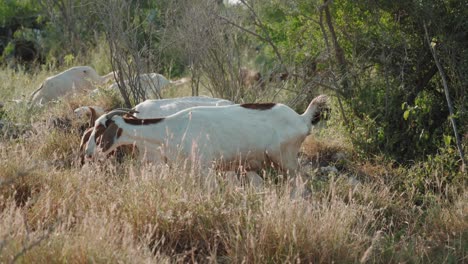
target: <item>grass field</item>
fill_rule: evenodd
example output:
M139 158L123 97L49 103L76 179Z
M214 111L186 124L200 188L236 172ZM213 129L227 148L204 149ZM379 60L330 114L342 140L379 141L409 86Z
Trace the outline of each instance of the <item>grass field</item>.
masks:
M404 168L382 157L364 158L358 155L333 116L327 126L314 130L304 143L301 158L301 171L307 175L312 193L307 199L291 199L284 184L275 182L275 172L267 173L265 188L260 190L246 186L233 185L220 179L216 188L206 183L207 176L220 177L216 175L201 175L175 167L144 165L130 159L118 163L112 160L99 164L77 165L80 136L77 129L85 120L75 120L72 109L77 106L96 104L110 108L115 106L115 97L105 96L91 99L83 95L42 109L29 110L24 103L15 103L8 100L26 98L45 77L56 73L42 71L32 74L1 69L0 100L6 103L0 113L1 120L9 120L1 131L0 148L0 263L162 263L185 262L220 263L468 263L468 194L465 180L451 183L446 180L453 171L447 171L435 161ZM57 117L71 120L68 128L61 128L50 124L50 120ZM423 190L412 185L412 177L423 177ZM187 87L177 92L168 92L170 96L189 95Z

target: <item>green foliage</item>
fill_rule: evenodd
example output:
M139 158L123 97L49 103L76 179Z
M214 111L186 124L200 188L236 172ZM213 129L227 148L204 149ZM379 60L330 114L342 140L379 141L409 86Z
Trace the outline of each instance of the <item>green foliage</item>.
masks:
M310 14L316 5L316 3L311 3L308 1L297 1L294 3L276 1L270 4L264 4L258 9L266 27L267 34L261 28L256 28L257 33L265 37L268 35L278 48L288 66L301 66L314 60L320 53L323 46L323 41L320 37L320 30L319 25L312 20ZM272 60L266 66L271 69L274 65L276 59L271 46L266 45L262 45L264 54Z
M434 153L448 141L444 135L453 135L448 118L448 109L441 80L422 30L422 23L426 20L431 29L430 36L437 36L439 56L445 64L444 71L453 77L449 85L450 92L453 98L465 97L460 82L466 82L468 76L461 74L455 75L449 72L460 70L466 67L460 64L463 59L449 62L450 55L444 56L444 52L453 52L455 46L468 44L465 39L457 38L458 34L438 35L437 31L450 24L457 27L462 26L462 15L450 21L444 20L459 1L454 1L450 4L427 2L403 2L357 3L346 1L338 1L332 6L336 27L346 32L345 38L340 38L340 44L344 47L347 59L355 65L348 68L353 84L353 95L343 98L349 108L347 113L353 121L349 127L352 132L359 131L353 138L356 145L362 149L364 153L383 153L403 163L413 160L425 159L426 155ZM456 115L465 115L467 103L463 102L459 101L455 104ZM464 120L457 118L457 122L467 124Z
M19 23L26 27L32 27L34 22L34 14L37 14L39 7L37 1L31 0L18 0L14 1L10 0L5 0L0 3L0 25L3 27L7 27L12 25L16 23Z
M296 85L300 86L311 80L333 87L333 91L344 89L339 85L346 77L350 87L346 93L338 93L344 104L344 114L349 121L346 125L351 133L352 140L362 155L383 154L407 165L412 160L425 160L427 155L436 153L439 147L446 146L448 142L454 147L453 132L449 124L447 104L442 83L424 34L423 23L426 23L449 81L449 92L454 100L455 116L461 134L468 127L466 89L468 81L467 68L467 27L466 18L468 14L461 1L385 1L371 2L336 1L327 4L331 14L331 23L337 36L338 45L343 49L347 65L340 65L335 56L336 49L323 9L323 2L295 0L287 2L276 1L257 4L256 9L265 27L255 26L255 32L264 37L269 36L280 52L287 68L299 77ZM277 59L271 46L263 43L256 59L265 68L274 68ZM345 73L338 70L345 69Z
M15 52L15 46L18 42L31 41L35 46L38 42L38 33L32 30L40 28L40 23L38 20L39 6L37 1L25 0L20 1L4 1L0 2L0 54L3 54L0 58L0 63L11 60Z
M72 66L75 59L75 56L72 54L68 54L64 56L64 61L65 65L70 66Z
M88 51L87 56L75 58L86 62L79 62L83 64L90 63L96 71L102 75L106 74L112 71L112 67L110 61L110 56L108 46L106 42L104 37L101 37L97 42L96 46Z
M9 42L3 51L2 57L4 58L12 55L14 51L14 46L12 42Z
M349 113L355 120L352 125L353 134L352 137L357 147L362 148L365 153L384 153L401 162L418 158L425 158L426 154L434 153L438 148L447 144L447 135L454 135L447 117L448 111L443 97L437 96L430 92L422 92L416 97L414 105L410 105L406 102L402 102L397 98L403 98L403 95L391 96L385 95L384 91L379 91L373 84L371 87L359 92L351 103ZM386 107L385 97L388 97L388 102Z
M7 112L2 108L4 107L0 108L0 120L6 120L7 118Z
M448 146L449 147L442 147L438 149L438 153L434 154L428 155L426 161L417 165L413 166L408 170L408 174L405 178L405 185L407 190L414 190L421 194L430 193L449 195L448 188L454 188L459 192L464 188L465 175L460 171L460 163L456 148Z

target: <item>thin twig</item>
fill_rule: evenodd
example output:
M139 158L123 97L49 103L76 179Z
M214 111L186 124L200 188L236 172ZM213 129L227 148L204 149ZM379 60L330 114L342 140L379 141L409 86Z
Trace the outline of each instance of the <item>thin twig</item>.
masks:
M26 246L23 246L22 250L16 254L13 258L10 263L12 264L14 263L28 251L38 245L44 240L48 238L52 231L53 231L54 227L53 228L49 228L45 234L44 234L35 241Z
M223 16L217 15L217 17L223 20L229 24L258 38L262 41L267 43L270 45L274 52L281 65L284 65L283 60L281 54L276 46L271 39L271 38L266 28L266 27L261 21L256 13L253 9L253 7L248 4L243 0L241 0L241 3L245 5L249 10L251 14L255 17L256 25L261 28L265 35L265 37L260 35L257 33L253 31L239 25L235 23L227 18Z
M423 22L423 26L425 31L425 37L430 49L437 67L439 71L442 81L449 111L450 116L449 116L452 126L456 141L456 144L458 149L462 164L461 170L465 173L465 166L466 164L460 138L458 132L456 124L454 117L453 105L450 97L449 92L447 81L442 66L439 61L436 52L435 47L431 43L425 22Z

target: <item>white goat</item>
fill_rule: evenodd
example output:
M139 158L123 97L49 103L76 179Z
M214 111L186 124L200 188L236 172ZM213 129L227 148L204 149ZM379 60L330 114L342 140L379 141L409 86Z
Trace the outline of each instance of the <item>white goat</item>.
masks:
M150 118L163 117L171 115L180 111L191 107L200 106L217 106L230 105L234 104L233 102L228 100L216 98L207 97L203 96L195 96L191 97L186 97L165 99L155 100L147 100L135 106L133 109L136 113L134 115L135 117L143 119L144 118Z
M313 124L320 120L322 112L326 108L327 96L321 95L311 102L304 114L300 115L286 105L270 103L233 105L214 107L202 106L186 109L166 117L151 119L139 119L132 116L120 116L135 112L131 110L115 110L97 119L85 149L86 156L91 159L100 149L105 155L122 145L135 144L142 156L150 161L165 162L170 163L182 158L193 164L199 164L203 168L211 167L215 163L217 168L230 171L238 169L241 165L246 171L262 169L266 164L273 164L279 169L285 172L295 173L298 167L297 157L301 144L310 131Z
M135 112L134 116L138 118L151 118L164 117L185 109L197 106L217 106L230 105L235 104L231 101L218 98L214 98L202 96L194 96L192 97L187 97L153 100L146 100L132 108ZM75 109L74 110L75 115L79 118L86 116L90 118L90 127L94 126L94 123L99 116L105 114L104 108L97 106L83 106Z
M155 73L146 73L139 75L139 79L140 85L146 96L151 98L157 97L162 90L163 89L172 84L175 85L180 85L189 81L191 79L185 78L180 80L174 81L169 80L161 74ZM115 82L108 87L109 90L118 90L118 83ZM125 84L128 85L129 81L125 80ZM97 92L93 92L93 94Z
M196 97L188 97L154 100L147 100L139 104L133 108L136 117L141 118L151 118L164 117L185 109L196 106L213 106L230 105L234 104L233 102L223 99L202 96ZM85 115L89 117L89 126L91 129L87 129L83 134L80 145L80 150L83 151L85 146L88 142L90 136L95 122L97 118L105 113L101 107L95 106L84 106L74 110L75 114L80 117ZM81 164L85 163L83 157L81 157Z
M77 66L71 68L56 75L47 78L41 85L41 86L32 93L30 101L34 104L41 105L53 100L72 94L94 89L93 83L102 84L113 77L113 73L110 73L104 76L99 76L93 68L89 66Z

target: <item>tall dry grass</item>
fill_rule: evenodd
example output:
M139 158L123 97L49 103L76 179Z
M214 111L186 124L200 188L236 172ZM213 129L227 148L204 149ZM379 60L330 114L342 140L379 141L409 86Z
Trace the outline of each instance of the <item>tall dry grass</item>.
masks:
M328 262L334 260L356 261L365 249L369 239L367 233L378 211L367 205L344 202L339 196L324 200L292 200L286 195L281 195L272 187L258 193L253 189L232 188L228 185L214 189L204 184L204 175L192 175L180 170L171 170L165 167L127 166L107 164L106 168L96 165L64 170L45 167L28 168L24 171L19 170L19 163L30 156L23 149L19 154L23 157L16 161L8 160L9 172L1 177L7 181L15 180L4 186L1 221L2 239L5 243L2 249L3 261L9 261L21 252L21 259L51 262L66 260L85 259L132 262L134 255L147 256L154 261L164 255L172 260L187 261L272 262L294 261L298 259L316 262Z
M43 165L35 165L26 150L18 150L16 159L10 159L1 166L2 198L0 221L1 261L5 263L16 258L24 262L129 262L245 262L249 263L280 262L311 262L315 263L346 262L357 262L362 259L372 262L404 261L421 262L431 261L434 254L443 259L463 260L466 244L467 216L466 193L448 207L431 209L427 216L408 201L385 187L371 184L354 187L345 181L337 179L327 183L324 189L314 191L311 198L293 200L277 191L277 187L271 186L260 192L250 188L235 188L228 185L213 189L204 183L204 176L165 167L144 166L127 164L88 165L83 168L57 169ZM22 166L24 161L31 165L27 167Z

